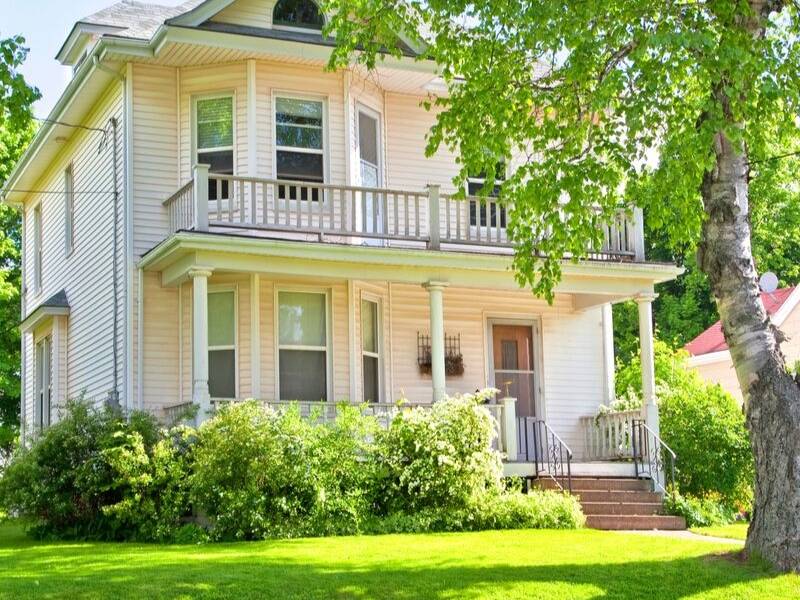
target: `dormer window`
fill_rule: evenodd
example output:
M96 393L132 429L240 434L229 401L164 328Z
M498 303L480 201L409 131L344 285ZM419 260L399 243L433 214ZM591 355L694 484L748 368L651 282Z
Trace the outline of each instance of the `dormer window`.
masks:
M308 29L321 30L324 24L324 20L316 3L311 0L278 0L274 8L273 15L273 25L281 27L294 27Z

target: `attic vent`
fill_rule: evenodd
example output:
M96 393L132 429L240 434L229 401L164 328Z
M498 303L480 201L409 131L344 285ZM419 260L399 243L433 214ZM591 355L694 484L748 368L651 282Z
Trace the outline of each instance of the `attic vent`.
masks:
M324 24L324 20L316 3L311 0L278 0L274 8L273 15L273 25L289 27L298 27L308 29L321 30Z

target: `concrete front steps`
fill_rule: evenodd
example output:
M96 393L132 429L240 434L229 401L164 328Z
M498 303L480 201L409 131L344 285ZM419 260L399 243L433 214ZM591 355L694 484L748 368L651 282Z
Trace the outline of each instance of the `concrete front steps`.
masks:
M684 518L663 514L663 507L661 495L651 491L651 483L647 480L632 478L590 477L572 477L572 494L577 496L587 519L586 525L592 528L606 530L684 530L686 526ZM548 478L542 478L536 481L542 489L558 489L556 482Z

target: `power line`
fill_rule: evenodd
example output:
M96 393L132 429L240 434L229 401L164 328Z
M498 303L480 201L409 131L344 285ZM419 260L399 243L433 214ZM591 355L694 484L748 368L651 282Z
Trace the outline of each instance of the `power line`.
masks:
M61 195L67 193L63 190L33 190L10 188L12 189L4 189L0 190L0 195L5 195L11 193L38 194L56 194ZM74 191L70 194L77 195L106 194L114 194L115 190L82 190L80 191Z
M104 129L97 128L83 125L73 124L61 121L45 118L33 117L34 120L42 122L68 127L101 133L105 136L108 132Z

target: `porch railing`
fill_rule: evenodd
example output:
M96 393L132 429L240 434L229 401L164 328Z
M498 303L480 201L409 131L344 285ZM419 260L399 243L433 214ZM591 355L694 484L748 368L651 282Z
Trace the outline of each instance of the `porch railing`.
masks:
M650 477L656 492L667 493L675 481L675 465L677 458L676 454L642 419L637 419L633 421L632 432L633 454L636 477Z
M585 458L589 460L629 460L633 458L633 437L632 430L634 421L641 418L641 410L632 410L579 418L584 435Z
M264 405L272 408L277 411L284 411L291 407L295 407L298 411L300 416L305 419L313 419L319 423L327 423L335 420L341 409L342 403L319 401L261 401ZM401 403L377 403L347 404L362 409L362 414L374 416L381 427L388 427L394 417L401 411L416 408L428 409L433 405L429 402L415 402L405 401ZM516 454L516 444L507 442L509 436L517 436L516 428L508 428L506 414L509 405L501 400L499 404L484 404L483 406L492 415L496 429L496 436L493 442L493 447L497 450L504 453L510 450ZM238 400L211 398L211 405L212 411L218 410L222 407ZM182 410L185 405L179 405ZM511 419L516 416L511 413Z
M258 230L325 237L345 238L352 243L362 243L370 239L415 243L434 249L476 246L503 248L513 247L506 228L508 215L512 208L495 199L471 197L464 199L441 194L438 184L421 191L364 187L213 174L209 174L207 165L195 165L194 179L164 201L172 231L189 230L206 231L210 229ZM641 210L635 208L632 213L621 211L611 223L602 225L603 241L599 248L590 250L589 257L600 260L644 260L643 224Z
M526 462L535 464L536 477L548 477L553 480L558 487L563 490L571 491L571 461L574 453L556 432L543 420L535 417L518 417L518 429L520 453Z

